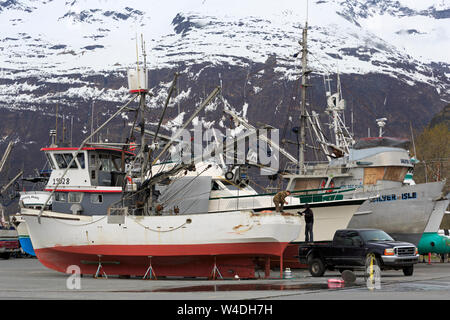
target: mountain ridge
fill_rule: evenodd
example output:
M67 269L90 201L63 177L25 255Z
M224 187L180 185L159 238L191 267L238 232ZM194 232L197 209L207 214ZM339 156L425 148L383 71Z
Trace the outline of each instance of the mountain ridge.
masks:
M126 70L136 65L136 30L143 31L148 56L149 78L152 96L148 101L148 121L156 124L175 71L182 73L163 125L167 135L175 128L173 119L193 111L214 87L222 84L223 98L252 123L268 123L280 129L286 139L296 140L290 128L297 126L300 67L300 60L292 57L300 48L298 44L306 16L303 4L282 0L276 5L268 1L259 2L257 7L236 6L237 1L230 1L228 9L218 2L191 1L189 6L178 1L170 8L152 0L144 5L137 1L70 1L8 0L0 3L0 25L6 31L0 36L2 65L0 71L0 114L5 123L0 130L0 149L4 148L8 141L17 141L16 157L22 160L12 163L12 169L23 168L28 170L42 166L45 160L38 150L49 142L48 131L55 126L55 110L59 107L59 127L63 116L67 124L74 118L74 143L78 143L90 130L92 104L95 109L94 118L100 122L126 101L128 95ZM354 129L356 136L365 136L369 130L376 132L375 118L387 116L388 120L387 134L408 137L411 122L421 129L450 101L449 88L450 61L443 61L433 50L445 40L440 40L426 50L417 46L416 40L432 43L448 18L448 7L441 0L430 1L431 6L406 1L376 0L370 1L330 0L309 2L309 64L313 72L311 80L310 107L323 113L326 104L324 79L339 72L343 86L343 95L348 101L347 120L353 114L356 120ZM225 128L218 100L199 116L204 125ZM131 120L131 116L123 115L113 125L117 133L111 131L107 134L118 139ZM380 19L387 22L384 27L376 22ZM37 24L45 18L48 24ZM410 33L398 30L417 30Z

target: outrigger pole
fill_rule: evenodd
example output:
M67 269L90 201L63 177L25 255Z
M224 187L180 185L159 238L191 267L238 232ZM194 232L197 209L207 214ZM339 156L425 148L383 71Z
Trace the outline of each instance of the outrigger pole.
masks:
M181 135L183 131L193 119L197 116L199 112L205 108L217 95L221 91L220 87L216 87L206 99L195 111L191 116L177 132L171 139L171 141L165 145L164 149L159 153L157 157L153 160L152 165L154 165L157 161L172 145L175 140Z
M267 143L275 149L276 149L290 160L297 163L297 159L290 154L285 150L282 148L271 139L263 135L260 135L259 138ZM235 120L244 126L246 129L255 131L255 133L257 129L246 121L246 120L241 117L240 117L232 111L226 108L223 112L229 115Z
M0 193L1 194L7 190L23 173L22 169L17 175L4 186L1 188Z
M165 102L162 113L160 117L156 131L153 136L153 143L155 150L157 147L157 141L161 125L167 108L171 97L174 91L177 81L179 74L177 71L174 76L174 78L170 88L169 89L168 95ZM147 162L150 162L151 160L152 149L149 149L147 160ZM141 132L142 136L146 135L145 127Z
M172 94L173 94L179 74L177 71L174 76L174 78L170 88L169 89L168 95L164 106L163 111L160 117L160 118L155 134L154 133L153 143L156 143L161 125L166 111L168 105Z
M5 164L9 156L14 145L15 144L11 141L10 140L6 149L0 162L0 172L2 172Z

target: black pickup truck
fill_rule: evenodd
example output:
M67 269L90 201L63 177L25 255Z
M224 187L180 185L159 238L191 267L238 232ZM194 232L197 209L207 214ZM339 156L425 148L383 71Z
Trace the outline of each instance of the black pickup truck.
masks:
M419 260L418 250L412 243L401 242L393 240L388 234L381 230L375 229L347 229L336 231L332 242L328 241L301 244L299 247L299 258L300 262L307 265L312 276L319 277L323 275L326 270L339 270L340 272L347 270L366 269L370 264L379 266L380 270L393 269L397 270L402 269L405 276L410 276L413 274L414 266Z

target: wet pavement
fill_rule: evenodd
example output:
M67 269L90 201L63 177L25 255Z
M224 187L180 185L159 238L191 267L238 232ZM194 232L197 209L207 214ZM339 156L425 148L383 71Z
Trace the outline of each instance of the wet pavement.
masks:
M279 279L279 270L273 270L271 279L240 280L173 279L143 280L139 278L124 279L116 277L100 278L96 279L91 276L86 276L76 279L72 276L50 270L41 265L37 259L27 258L0 260L0 299L32 299L107 300L111 299L130 300L282 300L363 300L391 299L412 300L418 299L425 300L450 299L450 263L417 264L413 276L405 277L401 271L382 271L380 281L369 285L361 272L356 272L356 282L342 285L329 283L329 279L342 279L340 273L328 271L324 277L316 278L310 276L308 270L293 270L291 279Z

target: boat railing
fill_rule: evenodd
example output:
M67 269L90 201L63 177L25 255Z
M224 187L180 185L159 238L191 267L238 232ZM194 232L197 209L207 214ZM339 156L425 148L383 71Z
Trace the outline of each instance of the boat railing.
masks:
M108 223L123 223L124 217L130 215L137 216L141 216L145 214L145 205L145 194L145 189L137 192L131 192L126 194L118 201L113 203L108 207L107 211L108 219Z
M208 212L221 212L239 210L252 210L256 211L269 210L274 210L274 205L273 198L277 193L267 193L209 197L209 208ZM145 204L142 191L139 191L128 194L108 208L108 223L124 223L125 216L141 216L150 214L153 215L176 215L180 213L168 208L158 207L158 203L154 204L155 210L145 210ZM344 193L349 193L354 192L355 188L348 188L337 187L331 188L308 189L295 191L291 191L291 195L287 197L285 206L299 206L298 209L303 205L307 203L318 203L338 201L344 199Z
M303 171L304 173L308 168L309 167L313 167L319 165L327 164L329 162L325 161L309 161L304 163L302 170L299 169L301 169L299 163L297 162L287 162L285 166L284 171L290 173L299 173Z
M325 161L311 161L304 164L303 169L304 170L300 170L299 164L294 162L290 162L286 163L285 168L283 172L287 174L310 174L312 175L320 173L325 175L331 171L340 173L344 173L349 169L344 165L337 165L329 166L329 162Z
M241 195L231 196L211 197L210 199L209 212L214 212L236 210L257 210L271 209L275 206L273 200L276 193L262 193L264 194ZM286 197L286 202L289 202L284 206L302 205L308 203L314 203L344 200L344 193L354 191L355 188L338 188L327 188L292 191L290 196Z

